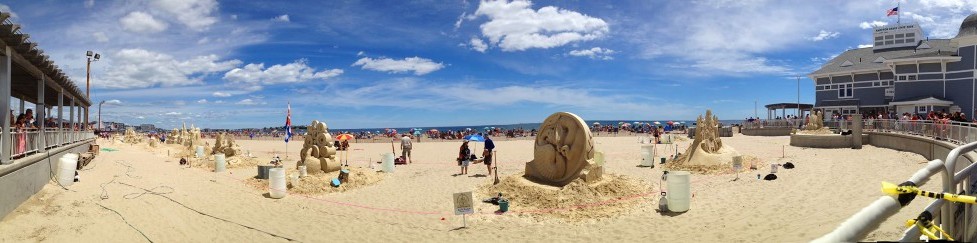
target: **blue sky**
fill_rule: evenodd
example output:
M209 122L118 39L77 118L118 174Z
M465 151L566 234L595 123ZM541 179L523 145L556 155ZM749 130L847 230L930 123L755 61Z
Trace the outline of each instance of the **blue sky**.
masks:
M842 51L871 43L870 26L895 22L897 18L884 16L897 1L776 1L772 0L612 1L231 1L204 0L95 1L28 0L2 2L0 10L14 12L14 21L83 88L86 50L101 52L103 59L93 64L93 101L108 101L102 112L103 119L134 124L149 123L168 129L185 122L213 128L232 128L281 126L287 102L291 102L294 124L307 124L313 119L325 121L333 128L361 128L500 124L538 122L555 111L571 111L589 120L691 119L711 108L722 119L739 119L754 115L754 100L761 105L797 100L796 76L801 75L800 102L813 103L813 83L803 76ZM902 20L918 22L930 38L954 37L963 18L977 11L976 1L948 0L903 1Z

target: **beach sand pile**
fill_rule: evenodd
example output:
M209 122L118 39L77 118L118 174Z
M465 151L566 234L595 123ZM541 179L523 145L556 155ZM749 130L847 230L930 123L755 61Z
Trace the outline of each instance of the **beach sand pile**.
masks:
M293 168L286 169L286 179L289 193L294 193L308 195L315 195L349 191L377 184L384 179L385 174L368 168L354 167L348 167L350 173L348 182L342 184L338 187L334 187L330 185L332 179L339 177L339 171L325 173L318 171L308 173L308 176L298 178L298 183L293 183L292 179L292 175L298 175L298 171ZM260 190L268 190L269 186L268 180L258 179L253 177L246 180L246 184L251 186Z
M652 187L648 182L625 176L613 174L604 174L601 180L593 183L587 183L580 179L575 180L563 187L557 187L540 184L526 178L520 173L500 179L500 184L488 184L480 186L477 190L476 199L484 199L494 197L502 192L502 197L510 201L509 210L514 213L524 213L534 220L541 221L549 219L558 219L570 222L612 218L629 211L638 205L639 200L625 200L635 197L644 195L652 192Z

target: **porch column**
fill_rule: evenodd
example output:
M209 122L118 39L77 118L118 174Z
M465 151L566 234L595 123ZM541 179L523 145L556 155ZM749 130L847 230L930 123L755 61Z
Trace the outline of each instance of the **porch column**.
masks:
M58 103L57 126L57 140L58 146L65 143L64 139L63 127L63 117L64 101L63 103L64 95L64 90L65 89L61 88L58 93Z
M19 114L18 112L17 116L24 114L25 114L25 100L19 98Z
M74 108L75 102L75 98L72 96L69 107L68 106L69 112L69 119L68 138L66 142L66 143L70 143L74 142L74 138L73 133L75 121L75 112Z
M11 62L10 55L13 51L9 46L5 46L4 56L0 57L0 107L3 107L0 117L2 120L0 127L2 130L2 136L0 136L0 164L8 164L12 163L10 158L12 150L12 137L10 119L11 120L9 106L10 108L11 85L12 81L11 76Z
M35 103L35 119L38 124L38 139L35 143L39 144L38 148L40 152L45 152L48 143L46 138L45 123L46 112L45 111L46 107L45 102L45 80L43 75L37 82L38 87L37 94L37 100Z

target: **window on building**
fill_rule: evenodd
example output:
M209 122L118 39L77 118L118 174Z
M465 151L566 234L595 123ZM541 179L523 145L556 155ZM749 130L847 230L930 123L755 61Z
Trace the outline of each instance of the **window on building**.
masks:
M917 75L907 75L907 80L917 80Z
M904 40L902 39L897 39L893 42L896 44L900 44L904 43Z
M880 46L884 45L884 42L880 41L876 42L873 44L876 46Z
M889 45L893 44L893 41L892 40L889 40L885 41L886 46L887 45Z
M845 84L840 86L838 90L838 94L839 98L849 98L853 97L853 84Z
M907 40L906 38L906 43L915 43L915 39L913 38L908 38Z
M908 37L914 37L915 35L915 33L906 33L905 36Z
M886 35L885 38L886 40L893 39L894 37L894 35Z
M896 33L895 38L903 38L906 36L903 34L897 34Z
M875 39L876 41L883 40L883 37L881 36L876 36Z

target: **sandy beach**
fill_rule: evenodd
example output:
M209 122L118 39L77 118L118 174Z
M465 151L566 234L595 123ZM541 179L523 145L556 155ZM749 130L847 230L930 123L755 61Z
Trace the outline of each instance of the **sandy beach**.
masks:
M494 177L480 177L487 173L484 164L471 165L469 175L452 176L460 171L453 160L460 142L415 142L413 164L398 166L393 174L380 173L373 184L350 190L300 194L293 192L283 199L268 198L267 191L247 182L258 173L254 167L231 168L228 173L214 173L207 167L182 168L171 155L177 147L169 144L158 148L100 140L102 147L119 150L101 153L89 167L81 171L81 181L65 190L52 182L0 222L0 241L97 241L138 242L148 239L155 242L236 241L262 242L294 240L303 242L356 241L505 241L514 242L675 241L679 242L732 241L799 242L814 239L832 230L845 219L880 196L880 181L900 182L922 166L924 158L915 154L867 146L861 150L841 149L805 149L786 146L788 137L723 137L724 143L767 163L793 162L798 168L790 170L779 169L777 181L756 180L756 173L769 173L769 168L745 172L735 181L736 174L692 175L692 209L679 215L657 213L660 168L641 168L637 137L595 137L598 148L607 154L606 173L632 178L647 188L642 194L590 204L544 210L529 210L514 204L508 213L496 215L497 206L476 201L476 214L467 217L467 228L462 228L462 217L452 214L451 195L456 192L474 191L480 200L479 189L491 185ZM532 140L497 141L499 174L504 178L524 172L524 163L533 157ZM919 198L864 240L892 240L900 235L905 221L933 199ZM381 153L392 151L388 143L353 143L348 164L369 173L371 161L378 161ZM284 142L239 140L240 146L255 155L257 161L269 161L275 154L284 157ZM291 142L285 168L294 168L302 142ZM601 210L612 213L587 218L586 210ZM577 211L585 212L574 218L560 217L556 214ZM685 140L677 142L680 152L691 141Z

